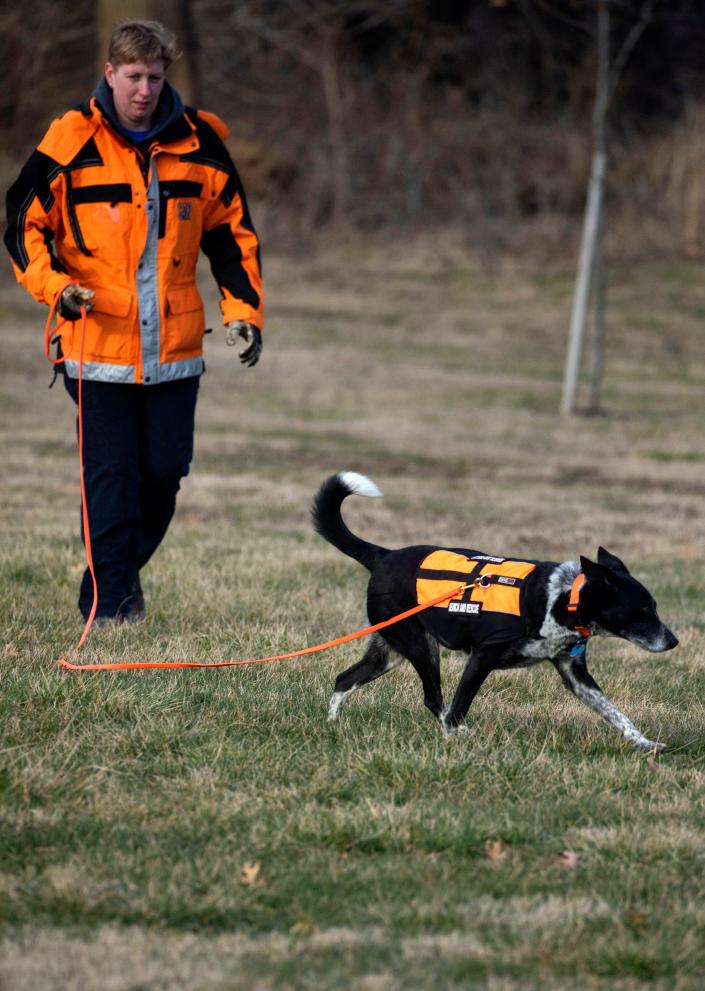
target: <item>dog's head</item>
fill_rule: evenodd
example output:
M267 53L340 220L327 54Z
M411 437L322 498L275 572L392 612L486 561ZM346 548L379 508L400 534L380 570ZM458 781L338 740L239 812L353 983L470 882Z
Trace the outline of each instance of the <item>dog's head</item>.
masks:
M582 571L586 579L580 595L580 613L589 622L594 622L607 633L627 640L651 652L664 652L677 646L678 640L668 627L659 619L655 600L648 590L633 577L620 559L600 546L596 564L585 557L580 558Z

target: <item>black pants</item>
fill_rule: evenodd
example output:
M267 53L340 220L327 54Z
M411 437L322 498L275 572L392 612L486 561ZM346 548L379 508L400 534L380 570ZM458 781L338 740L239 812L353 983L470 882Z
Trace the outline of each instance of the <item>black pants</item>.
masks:
M193 452L194 416L199 383L198 376L153 386L125 385L83 381L84 471L92 552L98 588L97 616L125 616L135 604L135 594L139 586L139 571L150 558L163 539L173 515L181 478L187 475ZM91 576L87 568L83 576L78 605L85 619L90 613L93 595ZM65 376L65 387L74 401L78 403L78 381Z

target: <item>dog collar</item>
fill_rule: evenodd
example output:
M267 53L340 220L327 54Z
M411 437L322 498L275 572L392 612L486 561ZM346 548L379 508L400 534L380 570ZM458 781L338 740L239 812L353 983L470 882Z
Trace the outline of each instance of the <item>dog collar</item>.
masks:
M573 581L570 592L569 600L567 608L569 613L577 613L580 602L580 593L585 582L585 573L579 572ZM586 638L590 636L591 632L588 627L581 625L575 625L574 628L581 636Z

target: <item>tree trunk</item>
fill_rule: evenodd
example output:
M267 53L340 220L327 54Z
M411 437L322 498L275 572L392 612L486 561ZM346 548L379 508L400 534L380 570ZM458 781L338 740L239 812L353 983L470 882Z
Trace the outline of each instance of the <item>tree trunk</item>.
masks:
M332 183L331 220L334 226L344 220L348 211L350 188L350 166L345 121L345 110L340 73L340 62L338 52L337 26L325 28L322 32L321 57L319 70L322 83L328 121Z
M593 321L589 376L589 390L587 412L593 415L599 413L601 406L602 385L605 362L605 331L607 300L607 269L604 248L604 210L597 235L596 250L594 262Z
M603 197L607 158L606 153L606 117L609 94L609 38L610 24L609 9L605 0L600 0L597 7L597 53L598 57L595 105L593 115L593 151L589 189L584 222L578 273L574 295L569 334L569 342L565 366L561 412L566 415L575 412L580 363L597 245L602 229Z

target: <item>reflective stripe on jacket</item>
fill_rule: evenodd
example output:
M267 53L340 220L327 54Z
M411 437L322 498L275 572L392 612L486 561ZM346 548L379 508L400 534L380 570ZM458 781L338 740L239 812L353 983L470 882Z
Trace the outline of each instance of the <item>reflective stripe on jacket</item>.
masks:
M228 129L215 115L183 108L177 93L165 83L166 96L174 109L166 123L154 132L145 156L122 131L104 104L94 94L89 103L55 120L8 193L6 242L18 281L40 302L51 304L56 293L71 279L95 291L95 307L88 317L84 353L84 377L103 381L152 384L197 374L203 370L204 307L194 280L199 249L205 252L221 292L224 323L243 320L262 328L263 312L259 249L240 179L223 142ZM80 323L61 325L61 345L68 374L76 378L80 345Z

